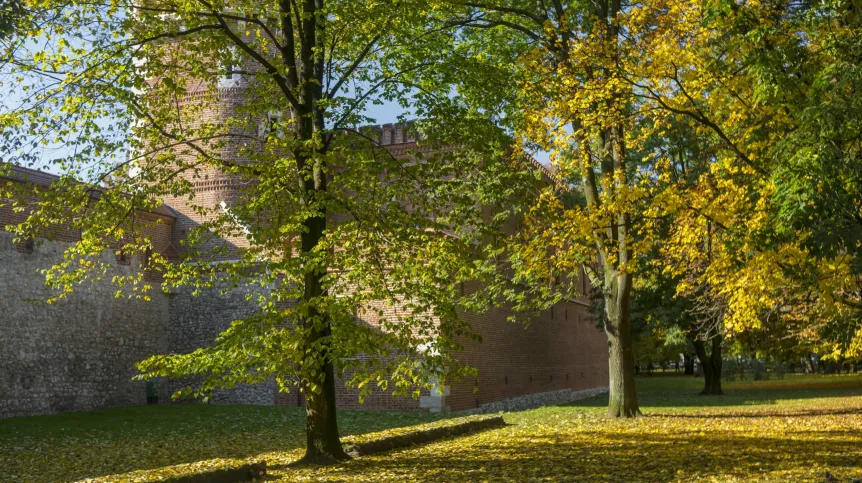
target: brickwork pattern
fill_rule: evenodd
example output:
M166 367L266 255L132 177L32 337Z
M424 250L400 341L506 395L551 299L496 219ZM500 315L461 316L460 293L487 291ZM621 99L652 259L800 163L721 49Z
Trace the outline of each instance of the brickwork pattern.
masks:
M573 302L557 305L530 321L527 326L505 320L512 312L502 307L483 314L461 314L470 323L473 331L482 337L482 342L463 341L465 348L458 356L459 360L478 369L480 375L474 380L463 380L451 386L449 396L445 398L445 405L452 411L472 409L494 401L500 401L528 394L553 392L565 389L582 390L607 386L608 370L606 338L593 321L585 305Z

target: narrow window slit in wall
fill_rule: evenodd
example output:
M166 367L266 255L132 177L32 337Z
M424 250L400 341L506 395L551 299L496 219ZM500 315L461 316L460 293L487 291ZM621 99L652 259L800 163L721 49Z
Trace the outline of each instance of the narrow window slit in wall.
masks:
M32 254L34 250L35 244L34 238L30 237L17 244L16 248L19 252L27 254Z

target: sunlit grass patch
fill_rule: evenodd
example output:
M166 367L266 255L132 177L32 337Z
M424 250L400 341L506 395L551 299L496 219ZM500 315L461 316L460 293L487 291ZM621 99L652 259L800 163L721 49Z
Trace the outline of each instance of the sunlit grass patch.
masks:
M227 466L243 461L253 461L268 453L293 454L304 446L305 413L301 408L219 405L178 404L118 408L92 412L0 420L0 482L18 481L27 483L73 481L132 472L127 481L148 481L158 477L190 472L192 466L212 468ZM444 416L415 412L365 411L340 411L339 426L343 435L361 434L440 420ZM118 477L109 477L99 481L124 481Z
M569 481L600 482L658 481L771 482L824 481L823 474L827 470L847 481L861 477L862 419L862 376L789 376L786 380L728 385L725 397L696 396L701 380L676 377L645 377L638 380L645 417L632 421L606 420L602 396L570 405L506 414L507 427L356 459L331 467L292 468L288 465L303 455L303 413L295 408L187 405L127 408L88 413L0 421L0 481L71 481L94 476L98 482L156 481L163 477L266 459L272 481L370 482ZM433 414L365 411L341 411L339 423L346 441L359 441L417 430L412 426L449 424Z

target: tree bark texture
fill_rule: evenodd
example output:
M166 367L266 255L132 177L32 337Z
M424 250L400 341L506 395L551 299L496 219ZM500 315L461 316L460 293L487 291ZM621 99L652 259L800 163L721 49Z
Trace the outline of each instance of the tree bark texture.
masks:
M328 270L325 258L313 255L308 258L304 279L303 302L308 304L307 319L302 322L306 331L305 338L306 353L316 353L317 357L313 358L313 367L302 368L305 374L317 378L316 390L306 390L306 420L307 442L306 453L302 461L308 463L329 463L350 458L343 449L340 441L337 423L334 369L330 351L331 339L331 327L328 315L319 311L315 302L327 295L322 281ZM301 235L301 250L304 255L312 254L325 237L326 215L324 210L316 206L316 197L327 190L324 168L320 157L311 156L298 149L294 154L302 177L300 181L307 205L316 207L317 213L303 221L304 229ZM311 139L318 124L312 121L316 116L297 116L297 127L301 136Z
M690 353L685 352L684 355L684 375L695 375L694 364L694 359L695 355Z
M721 336L715 335L709 339L711 351L708 355L706 351L706 342L700 339L694 339L693 344L704 374L704 388L700 394L705 395L722 395L721 378L722 361Z
M609 374L609 401L607 413L609 417L618 418L636 417L641 414L638 403L634 375L635 371L630 324L629 298L631 287L631 274L618 273L605 300L605 304L607 320L605 330L608 340Z

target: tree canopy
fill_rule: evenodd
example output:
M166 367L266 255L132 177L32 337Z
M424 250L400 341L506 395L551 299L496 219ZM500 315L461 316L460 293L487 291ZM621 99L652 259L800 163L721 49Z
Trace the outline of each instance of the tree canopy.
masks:
M604 322L612 349L611 415L637 414L630 357L629 294L639 277L657 263L660 276L677 280L675 296L691 298L704 326L708 318L716 340L759 329L770 316L795 326L795 335L820 341L837 356L858 350L859 253L859 162L856 131L858 95L850 86L857 82L859 19L850 3L693 1L685 2L650 1L532 2L509 0L493 2L447 2L439 15L465 28L457 51L471 54L461 68L481 74L459 84L467 100L493 112L527 146L546 150L564 188L549 186L535 204L520 240L512 248L519 275L534 288L519 300L543 306L574 291L574 274L584 269L603 298ZM613 361L614 346L620 346L618 361Z
M722 340L774 328L834 357L858 356L862 347L862 166L860 155L862 21L853 2L692 0L588 1L431 1L280 0L272 3L181 0L70 2L18 0L0 17L1 159L30 166L50 164L65 176L35 204L17 206L29 216L11 230L29 238L60 222L81 230L82 238L46 276L62 298L79 283L108 273L97 256L107 247L129 253L148 253L151 243L134 214L170 200L188 206L198 222L178 263L156 253L147 262L163 271L164 287L244 291L258 310L223 333L213 347L178 356L156 356L140 364L146 376L205 375L199 392L275 376L284 388L298 383L308 396L308 459L343 458L334 417L334 374L367 392L373 385L415 395L435 379L469 374L451 355L470 327L457 317L459 309L480 310L503 299L526 313L581 294L582 272L602 301L600 318L609 342L609 416L630 418L640 413L633 375L632 291L652 291L676 298L652 315L685 330L703 362L707 355L720 373ZM411 125L424 147L405 156L394 156L377 145L365 108L381 101L410 105L423 120ZM216 205L195 198L195 181L218 171L236 188L236 196ZM551 182L538 184L519 158L537 149L550 152ZM139 275L116 279L122 294L145 297L151 286ZM512 237L500 230L513 216L523 223ZM459 286L472 280L488 289L464 295ZM499 207L494 216L483 216L480 206ZM386 316L379 303L404 309ZM373 313L375 324L355 323Z
M410 79L435 63L446 29L430 28L422 18L423 2L283 1L268 3L152 0L140 3L123 0L103 2L22 1L25 17L2 45L3 110L0 114L0 156L5 162L52 169L64 176L49 189L16 203L27 219L11 228L19 237L48 236L58 223L81 231L81 240L67 248L63 261L47 270L46 280L63 298L82 282L106 277L108 267L99 254L108 247L128 255L146 254L148 268L161 270L164 290L241 292L257 310L222 333L212 346L187 354L154 356L138 365L144 377L202 376L202 383L183 392L205 397L212 389L275 378L283 390L298 385L307 397L309 461L347 458L338 441L334 386L336 374L365 395L375 387L414 397L435 383L473 373L450 355L459 347L456 338L471 335L457 310L482 310L490 301L482 292L463 294L461 284L494 276L495 266L481 248L507 217L504 207L489 221L479 206L503 206L524 183L525 165L511 162L508 138L493 124ZM370 103L411 101L424 120L408 127L421 141L421 149L396 157L378 145L379 134L361 127L372 120L363 114ZM157 208L167 199L196 221L177 261L151 251L152 241L136 213ZM195 184L218 172L235 191L219 203L196 196ZM152 287L140 274L115 278L119 296L148 297ZM457 141L459 150L440 149Z

